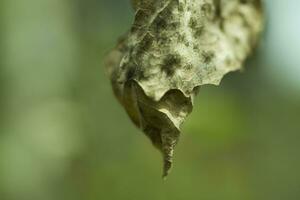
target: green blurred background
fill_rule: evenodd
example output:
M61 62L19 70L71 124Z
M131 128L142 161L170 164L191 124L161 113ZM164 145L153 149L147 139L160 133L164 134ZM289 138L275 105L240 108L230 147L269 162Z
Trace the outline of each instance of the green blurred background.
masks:
M202 87L195 104L195 109L184 125L182 137L176 150L175 165L166 182L161 179L161 156L146 137L131 123L125 112L114 98L109 81L105 74L103 61L109 50L113 48L119 36L128 30L133 19L133 13L128 0L0 0L0 200L161 200L284 200L300 200L300 40L299 0L266 0L267 17L266 30L258 50L248 61L245 69L242 73L236 72L226 76L220 87L210 86Z

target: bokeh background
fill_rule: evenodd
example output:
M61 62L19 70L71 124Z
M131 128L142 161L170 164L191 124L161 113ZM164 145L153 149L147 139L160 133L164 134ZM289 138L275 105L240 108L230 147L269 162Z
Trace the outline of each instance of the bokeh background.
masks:
M259 48L247 62L245 70L241 73L237 72L226 76L219 87L211 86L202 87L195 104L195 109L184 125L181 140L176 150L175 165L166 182L161 180L161 156L142 133L136 129L112 94L111 87L103 66L103 61L109 50L113 48L119 36L128 30L133 19L133 13L128 0L0 0L0 200L139 200L201 200L296 200L300 199L300 19L299 9L300 4L299 0L266 0L267 19L265 32Z

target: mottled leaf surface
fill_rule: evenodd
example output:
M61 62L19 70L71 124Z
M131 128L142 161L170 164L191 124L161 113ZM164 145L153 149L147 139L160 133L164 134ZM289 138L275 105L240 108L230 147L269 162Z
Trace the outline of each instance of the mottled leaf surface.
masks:
M213 84L218 85L225 74L229 72L241 69L243 63L255 46L263 26L261 0L131 0L136 13L133 24L127 35L121 38L116 48L110 53L107 63L107 67L115 95L123 106L134 123L150 138L152 142L163 154L164 164L163 176L167 175L172 165L174 147L178 141L180 134L180 126L192 110L193 106L193 100L200 86L207 84Z

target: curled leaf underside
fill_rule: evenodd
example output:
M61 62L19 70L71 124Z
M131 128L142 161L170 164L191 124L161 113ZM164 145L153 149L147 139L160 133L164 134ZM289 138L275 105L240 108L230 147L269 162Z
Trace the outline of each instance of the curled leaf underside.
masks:
M121 38L116 48L110 53L107 64L107 69L110 76L114 92L119 101L123 105L134 124L141 129L151 140L154 146L162 152L164 163L163 176L167 175L172 165L174 147L178 141L180 134L180 126L192 110L193 106L193 100L197 93L198 89L201 85L210 84L218 85L225 74L229 72L241 69L243 62L252 51L256 44L263 25L261 0L131 0L135 11L135 19L129 33Z

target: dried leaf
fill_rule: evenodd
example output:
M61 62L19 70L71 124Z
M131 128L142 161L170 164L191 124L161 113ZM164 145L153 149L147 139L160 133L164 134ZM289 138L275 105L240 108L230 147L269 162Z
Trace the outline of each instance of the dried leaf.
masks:
M193 106L193 100L197 93L198 89L201 85L210 84L218 85L225 74L229 72L241 69L243 62L251 52L256 44L263 25L261 0L132 0L133 6L136 12L134 22L129 33L120 40L118 45L111 53L108 58L107 67L115 94L136 126L140 128L150 138L152 142L163 154L164 164L163 177L167 176L172 165L174 147L178 141L180 134L180 126L192 110Z

